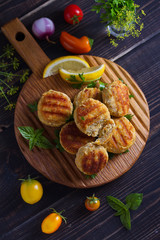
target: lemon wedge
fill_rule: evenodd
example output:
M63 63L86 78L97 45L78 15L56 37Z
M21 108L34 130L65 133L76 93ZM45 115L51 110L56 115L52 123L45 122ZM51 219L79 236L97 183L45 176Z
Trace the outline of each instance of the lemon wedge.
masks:
M73 69L71 70L77 71L81 70L83 68L88 67L88 68L90 67L88 63L83 59L79 57L75 56L62 56L64 57L60 57L53 60L47 64L43 72L43 78L53 75L57 74L60 67L66 70Z
M88 82L94 81L100 78L104 72L105 68L105 64L103 64L98 66L87 68L83 68L80 70L67 70L63 68L61 68L59 69L59 73L63 80L68 81L66 82L73 83L82 82L82 81L87 83Z

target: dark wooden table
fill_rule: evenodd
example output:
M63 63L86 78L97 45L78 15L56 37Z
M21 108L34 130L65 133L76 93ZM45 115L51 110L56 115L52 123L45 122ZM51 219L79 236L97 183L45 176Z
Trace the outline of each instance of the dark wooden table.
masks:
M160 6L158 0L142 0L137 1L145 11L146 15L143 19L144 24L144 28L139 38L134 38L130 37L119 43L117 48L110 45L106 33L104 25L99 22L99 18L95 13L90 11L91 7L94 2L93 0L69 1L61 0L49 1L39 0L33 1L29 0L23 1L15 0L17 1L0 1L0 26L18 16L31 33L31 25L35 19L45 16L50 18L55 22L56 32L52 38L58 43L56 47L44 41L37 41L41 47L51 59L69 54L59 45L59 35L63 29L77 36L87 35L95 40L93 49L89 54L106 58L114 61L128 71L135 80L146 96L149 105L151 122L150 127L150 134L146 145L141 155L134 166L126 173L115 181L100 187L92 189L74 189L63 186L50 181L44 177L29 165L22 154L16 142L14 131L14 111L4 111L4 107L6 103L4 99L0 99L0 240L33 240L51 239L76 240L74 239L87 240L117 239L126 240L151 240L160 239L160 150L160 67ZM114 212L108 205L106 201L106 196L111 195L116 197L123 201L125 200L125 196L133 192L139 192L144 194L144 198L142 204L137 211L132 211L131 215L132 223L132 231L127 231L121 224L119 218L114 216ZM19 178L26 178L29 174L33 177L39 176L39 180L42 184L44 189L44 195L40 202L34 205L28 205L22 200L19 192L20 186ZM50 235L46 235L41 232L40 226L43 218L50 213L50 208L54 208L58 211L65 209L65 215L67 218L67 225L63 223L59 230L55 233ZM84 19L78 26L74 27L66 23L63 18L63 12L65 7L71 3L78 4L82 9L84 13ZM91 196L94 192L101 201L101 206L98 211L91 213L86 210L84 206L84 201L86 196ZM0 52L8 42L1 32L0 34ZM21 69L25 69L27 67L21 59ZM18 95L9 98L15 102ZM15 80L15 84L18 84L18 80Z

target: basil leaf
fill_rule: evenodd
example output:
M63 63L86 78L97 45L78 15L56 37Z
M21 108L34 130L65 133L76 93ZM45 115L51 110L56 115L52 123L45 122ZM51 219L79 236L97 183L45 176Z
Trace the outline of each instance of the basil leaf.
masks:
M111 196L107 196L107 201L110 207L115 210L117 211L121 211L122 209L126 211L128 210L126 206L125 207L125 203L124 205L120 200L116 198Z
M143 198L143 194L141 193L133 193L129 194L126 198L126 203L129 204L130 204L130 209L133 210L137 210L140 205L141 205Z
M34 129L32 127L26 126L20 126L22 127L18 127L18 129L23 137L28 140L32 137L34 136Z
M35 145L36 146L40 148L46 149L50 149L54 147L53 146L47 138L43 136L39 136L37 140L36 138Z
M31 138L29 140L29 150L32 150L35 145L35 139L36 141L35 137Z
M121 222L126 229L131 230L131 224L130 213L128 209L127 211L125 211L121 216L120 214L120 218Z
M34 104L29 104L27 105L30 109L31 112L33 112L37 111L38 103L36 102L32 103Z
M36 128L35 133L36 138L40 137L44 131L44 129L37 129Z

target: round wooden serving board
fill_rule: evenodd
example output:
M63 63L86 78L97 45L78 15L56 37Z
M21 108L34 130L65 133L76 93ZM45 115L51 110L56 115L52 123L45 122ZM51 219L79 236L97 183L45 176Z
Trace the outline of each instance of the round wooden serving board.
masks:
M98 57L86 55L80 55L80 57L86 60L90 66L96 66L105 63L106 68L101 80L104 82L108 83L121 78L127 85L131 94L135 95L130 101L130 108L129 113L134 115L131 121L136 130L136 140L133 146L130 148L128 153L114 156L108 163L104 169L93 179L86 179L84 175L78 170L75 164L75 156L67 153L68 152L60 152L58 149L54 148L50 150L46 150L35 147L32 151L29 150L28 141L22 137L18 130L18 126L30 126L35 129L40 128L44 128L44 135L52 142L55 137L54 132L55 128L43 125L39 120L36 113L31 113L27 105L39 100L42 94L46 91L52 89L66 93L72 100L79 90L74 89L67 83L62 80L58 74L44 79L40 79L40 69L38 74L32 74L25 84L20 94L16 105L14 127L15 125L15 133L18 144L23 154L29 163L42 174L50 180L70 187L81 188L87 188L99 186L110 182L119 177L129 170L137 160L141 153L146 143L149 133L150 123L149 108L145 96L128 72L118 65L106 59ZM49 60L45 55L44 63L41 66L41 71L43 70L44 66ZM37 68L31 65L32 71ZM16 51L20 52L19 47ZM28 62L24 55L24 59ZM15 43L11 42L14 46ZM6 30L6 28L2 30ZM6 36L6 32L4 31Z

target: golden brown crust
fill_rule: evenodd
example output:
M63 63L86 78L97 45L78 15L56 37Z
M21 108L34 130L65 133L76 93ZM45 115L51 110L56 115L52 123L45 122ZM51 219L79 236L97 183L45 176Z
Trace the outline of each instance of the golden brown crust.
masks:
M98 134L100 130L110 118L110 114L107 107L104 104L97 100L90 98L88 98L79 105L76 108L74 112L74 119L77 126L81 131L89 136L93 136L94 137L98 136Z
M106 88L103 90L102 94L102 98L104 103L108 108L110 112L111 116L119 117L123 116L127 114L129 109L129 90L127 86L120 81L118 79L110 84L108 84Z
M113 119L109 119L104 127L99 131L99 135L96 141L94 142L99 145L103 145L107 143L111 135L113 130L115 127L115 123Z
M99 146L93 143L89 143L79 149L76 156L75 163L78 169L85 174L90 175L95 174L99 172L105 167L107 162L108 162L108 154L104 147L103 146Z
M103 145L107 150L108 152L117 153L122 153L124 152L130 147L134 144L136 136L136 132L134 127L128 119L124 117L122 117L120 118L114 119L116 125L112 132L112 133L107 143Z
M86 87L82 90L75 96L74 101L74 106L78 106L79 105L84 101L89 98L91 98L101 101L102 97L102 96L101 92L99 88L88 88Z
M62 146L68 153L72 154L76 154L79 148L83 146L89 142L91 142L95 140L94 138L86 135L79 130L76 125L74 121L72 121L66 124L61 128L60 135L60 142Z
M38 106L38 117L40 121L46 125L51 126L57 127L63 125L70 116L72 113L73 109L73 105L69 97L65 94L64 93L52 90L50 90L44 93L39 101Z

